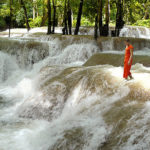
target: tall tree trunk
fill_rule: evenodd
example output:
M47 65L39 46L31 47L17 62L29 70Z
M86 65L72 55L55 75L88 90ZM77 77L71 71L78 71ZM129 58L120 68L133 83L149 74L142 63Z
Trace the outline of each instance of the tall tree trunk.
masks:
M103 23L102 14L103 16L102 7L103 7L102 0L98 0L98 20L99 28L100 36L104 35L103 34Z
M68 12L67 13L68 17L68 21L69 33L71 36L72 32L72 13L70 5L70 0L68 0Z
M36 3L36 17L40 16L39 15L37 2Z
M67 19L67 9L66 11L67 7L66 5L67 1L68 0L65 0L64 14L64 21L63 22L64 26L63 30L63 34L67 34L68 36L68 32Z
M94 37L96 41L98 37L98 17L99 13L98 10L99 12L99 7L97 6L99 6L98 3L99 5L99 1L97 0L96 8L95 13L96 11L95 16L95 22L94 33Z
M150 17L149 12L148 14L148 10L146 10L145 13L144 19L149 19Z
M10 36L11 27L12 17L12 0L9 0L10 9L10 13L9 24L9 38Z
M42 7L43 11L42 18L41 26L45 26L44 25L48 17L48 15L47 10L45 6L46 6L45 1L46 0L43 0L43 9Z
M26 8L23 0L20 0L21 5L24 11L25 19L28 32L30 29L29 21L28 20L27 9Z
M146 5L146 3L144 4L145 12L144 19L149 19L150 17L149 10L149 6Z
M51 28L51 0L47 0L48 14L48 30L47 34L51 34L52 33Z
M123 15L123 0L118 0L117 4L117 8L116 21L115 34L117 36L119 36L120 32L120 31L123 27L124 26Z
M30 26L28 20L27 9L26 8L23 0L20 0L21 5L24 11L25 19L28 32L30 30Z
M52 33L55 33L56 20L56 1L55 0L51 0L53 1L53 28Z
M35 19L36 15L35 16L36 12L36 3L35 5L36 1L37 0L33 0L33 19Z
M78 14L76 26L74 34L77 35L78 35L79 30L81 22L82 11L83 5L83 0L80 0L80 4Z
M109 12L109 0L106 0L105 12L106 16L105 23L106 27L106 31L104 32L106 32L106 36L110 35L109 34L109 17L110 19Z
M96 13L95 22L94 35L95 40L97 40L98 36L98 15Z

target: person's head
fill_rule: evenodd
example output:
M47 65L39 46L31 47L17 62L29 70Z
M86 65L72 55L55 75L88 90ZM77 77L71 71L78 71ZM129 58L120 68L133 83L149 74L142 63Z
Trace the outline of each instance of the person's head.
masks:
M130 40L128 39L125 40L125 45L128 46L130 45Z

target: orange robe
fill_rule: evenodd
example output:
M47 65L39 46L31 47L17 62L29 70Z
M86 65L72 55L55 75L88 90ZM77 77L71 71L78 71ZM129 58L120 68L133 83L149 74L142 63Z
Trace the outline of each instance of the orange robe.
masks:
M132 45L128 45L130 46L126 47L125 52L124 65L124 72L123 77L126 78L131 75L130 69L131 69L133 59L132 61L131 59L131 62L128 66L128 62L130 58L131 53L130 55L130 50L134 48L133 47Z

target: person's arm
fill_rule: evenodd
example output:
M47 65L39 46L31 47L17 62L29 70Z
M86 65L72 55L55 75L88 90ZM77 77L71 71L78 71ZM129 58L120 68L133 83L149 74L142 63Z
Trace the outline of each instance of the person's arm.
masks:
M129 59L128 64L129 66L133 57L133 48L131 48L130 51L130 58Z

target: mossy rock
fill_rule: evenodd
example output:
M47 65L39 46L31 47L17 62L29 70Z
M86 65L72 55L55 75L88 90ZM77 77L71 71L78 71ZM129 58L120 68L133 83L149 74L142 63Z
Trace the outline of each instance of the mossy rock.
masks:
M123 66L124 62L124 55L122 54L109 54L100 53L93 55L84 65L84 66L88 66L103 65L110 64L108 65L119 66ZM133 60L133 64L139 63L144 65L145 66L149 67L150 65L150 56L141 56L135 55Z

